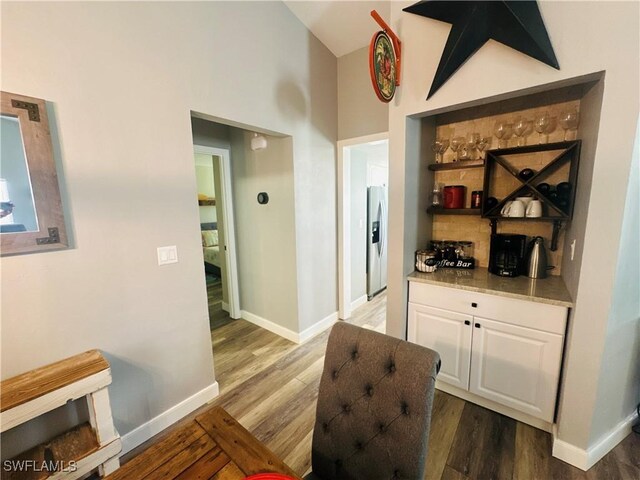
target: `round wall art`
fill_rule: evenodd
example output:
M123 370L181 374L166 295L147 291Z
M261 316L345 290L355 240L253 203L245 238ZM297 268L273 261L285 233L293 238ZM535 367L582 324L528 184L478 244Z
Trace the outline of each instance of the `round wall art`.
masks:
M392 41L385 31L378 31L373 37L370 45L369 58L370 74L374 90L378 98L382 101L387 103L391 101L395 94L397 82L396 57Z

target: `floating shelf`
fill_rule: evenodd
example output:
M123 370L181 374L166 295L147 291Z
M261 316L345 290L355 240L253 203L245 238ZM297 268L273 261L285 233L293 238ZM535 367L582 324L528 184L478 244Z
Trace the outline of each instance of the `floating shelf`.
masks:
M455 162L440 163L430 164L428 166L429 170L434 171L441 171L462 169L471 168L480 168L484 167L485 163L484 159L477 159L475 160L463 160Z
M216 200L214 199L210 199L212 200L198 200L198 205L201 206L215 206L216 204Z
M568 218L559 216L529 217L514 217L492 216L486 217L491 220L510 221L523 221L527 222L534 221L564 221Z
M446 215L481 215L481 209L477 208L473 208L453 209L441 207L434 207L432 206L427 208L427 213L433 214Z

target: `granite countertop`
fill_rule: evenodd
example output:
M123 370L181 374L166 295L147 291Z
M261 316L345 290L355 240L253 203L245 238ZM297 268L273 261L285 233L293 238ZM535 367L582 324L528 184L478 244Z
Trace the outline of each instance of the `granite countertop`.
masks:
M408 280L412 281L465 290L542 303L572 308L573 302L561 277L557 276L549 276L544 279L531 279L525 276L521 276L513 278L494 275L488 272L487 268L477 268L472 270L452 269L439 269L433 273L424 273L416 271L409 275Z

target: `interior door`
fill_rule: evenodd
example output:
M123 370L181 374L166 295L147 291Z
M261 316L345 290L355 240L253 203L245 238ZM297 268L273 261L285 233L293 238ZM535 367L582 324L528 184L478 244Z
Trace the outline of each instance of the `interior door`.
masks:
M472 332L472 316L412 303L410 301L408 311L408 340L412 342L429 348L438 352L441 358L441 369L438 375L438 380L445 382L465 390L469 388L469 374L471 354Z
M563 337L559 335L481 318L475 316L474 321L470 383L470 391L501 404L508 406L549 422L553 422L562 352Z

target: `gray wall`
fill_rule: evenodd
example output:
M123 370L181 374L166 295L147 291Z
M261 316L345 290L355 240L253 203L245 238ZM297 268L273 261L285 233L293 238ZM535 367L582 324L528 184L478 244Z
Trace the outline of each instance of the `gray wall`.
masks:
M388 132L388 104L379 101L373 89L369 73L368 46L338 58L338 139L342 140L377 133Z
M123 435L214 383L214 377L200 239L190 112L200 112L293 136L297 233L299 268L306 278L298 287L300 327L308 327L336 310L335 145L337 130L336 58L279 2L107 3L24 3L2 5L2 89L46 99L53 103L66 190L68 218L75 238L75 249L2 258L2 305L1 374L3 379L91 348L101 348L111 361L114 381L110 389L114 419ZM177 245L180 263L158 267L156 246Z
M250 145L252 133L231 127L231 148L232 174L240 298L240 306L243 311L259 316L294 332L298 332L296 275L294 189L292 142L290 137L280 138L269 136L267 149L252 151ZM257 201L258 192L268 192L270 201L265 205L260 205Z
M611 426L626 419L640 401L640 206L640 125L638 125L632 164L627 190L627 194L613 297L607 329L599 384L591 434L592 441L596 441L606 434Z

